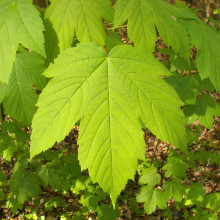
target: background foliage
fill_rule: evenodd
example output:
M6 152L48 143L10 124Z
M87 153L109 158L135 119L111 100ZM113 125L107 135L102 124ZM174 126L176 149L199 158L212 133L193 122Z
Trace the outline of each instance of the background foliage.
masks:
M124 219L142 219L147 216L160 216L166 219L217 219L220 211L219 158L219 118L220 113L219 96L219 72L220 46L218 6L207 0L205 9L189 9L181 2L177 2L175 7L160 0L148 1L120 0L112 1L113 9L109 0L87 1L72 0L67 1L39 1L26 1L0 0L0 100L1 104L0 143L1 164L0 181L1 219L19 216L23 219L44 219L53 217L63 219L115 219L120 217ZM100 143L104 143L104 150L100 151ZM39 108L36 114L35 103ZM186 117L186 133L184 127ZM93 40L97 43L87 43ZM153 53L160 62L154 58ZM59 58L54 60L60 53ZM122 43L134 46L127 46ZM109 118L109 122L104 119Z

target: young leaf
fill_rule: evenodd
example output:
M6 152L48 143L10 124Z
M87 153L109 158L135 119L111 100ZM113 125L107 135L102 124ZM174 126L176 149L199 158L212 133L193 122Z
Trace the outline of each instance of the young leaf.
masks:
M176 157L170 157L167 162L168 163L164 165L162 169L165 170L166 170L165 176L168 177L170 177L172 175L175 177L184 178L186 176L185 172L187 168L186 164L185 163L185 162L180 159Z
M190 187L189 193L188 194L185 200L185 205L192 205L196 204L197 206L201 206L205 200L205 190L203 185L198 183L192 183Z
M67 48L71 47L73 40L75 34L80 42L94 41L103 46L104 46L105 42L105 30L103 25L102 18L108 21L111 21L113 16L113 11L110 4L109 0L62 0L54 0L47 10L45 15L45 19L48 19L53 25L58 37L60 50L61 52Z
M104 204L100 204L102 205L99 205L97 209L98 215L98 219L101 220L111 220L116 219L120 217L120 211L117 206L116 206L115 210L112 205Z
M80 200L80 204L81 203L83 207L83 211L88 212L90 210L97 210L95 209L99 206L98 202L100 201L100 198L96 195L95 194L88 191L84 191L86 192L81 196Z
M155 186L156 184L160 183L161 177L159 173L157 173L157 168L153 167L149 167L151 168L147 168L143 171L143 175L140 177L139 182L141 184L147 184L151 186Z
M219 192L217 193L213 193L206 195L205 202L205 204L204 204L206 208L210 209L214 209L215 207L220 208L220 194Z
M170 181L166 181L163 186L165 190L165 194L167 198L168 199L169 199L173 198L175 201L180 202L183 198L183 197L185 190L185 185L183 183L182 184L180 179L174 178L176 179L174 179Z
M38 103L39 108L33 119L33 130L31 138L32 143L31 150L31 157L32 157L49 148L57 141L63 140L75 123L81 119L79 138L79 161L83 170L88 168L93 181L98 182L105 192L109 192L114 203L117 197L126 184L128 179L133 179L137 166L138 159L143 158L145 145L141 128L141 120L156 135L163 140L167 140L184 151L186 142L185 138L184 119L183 114L180 109L182 103L175 92L160 76L167 73L167 69L155 59L152 54L149 54L142 50L133 48L129 46L118 46L112 49L107 56L103 48L99 47L94 43L84 43L78 45L78 47L69 49L63 52L60 56L45 72L46 76L54 77L45 88L41 94Z
M60 176L58 167L54 167L50 166L50 163L48 163L42 166L38 169L37 174L40 179L41 183L44 187L49 185L57 190L63 191L61 190L67 190L69 189L69 185L68 181L65 180Z
M38 89L42 90L46 83L46 78L40 75L44 70L44 63L43 58L39 55L33 52L29 53L26 52L18 54L14 66L9 82L6 92L6 95L3 103L5 108L5 112L10 115L14 117L19 121L29 124L31 124L32 119L36 109L35 105L37 101L38 97L33 87L35 84Z
M200 98L197 99L196 105L187 105L184 110L184 112L186 116L188 119L188 123L191 123L198 119L199 120L201 124L210 129L212 126L214 122L214 120L213 115L218 116L220 116L220 107L219 103L216 103L216 100L211 96L207 94L205 94L200 97Z
M131 41L135 42L135 46L142 48L146 48L149 52L153 52L155 48L155 41L157 40L156 31L156 27L158 30L160 35L169 48L170 45L175 52L181 55L189 61L189 50L190 52L189 39L187 33L185 29L177 20L178 14L185 15L184 10L175 7L162 0L118 0L115 6L115 12L114 27L117 28L128 20L128 35ZM187 17L187 13L185 16Z
M12 176L9 183L10 187L10 191L15 195L16 195L17 199L19 202L23 202L27 200L29 198L36 198L38 195L40 191L40 188L38 184L38 180L35 174L27 173L25 172L25 168L27 168L27 161L25 157L23 157L17 161L14 167Z
M0 57L0 64L1 68L0 73L0 81L3 82L8 83L12 69L16 56L16 51L20 42L24 47L33 50L45 57L44 45L44 41L43 32L44 28L38 12L34 7L31 0L1 0L0 3Z
M137 198L136 198L138 202L144 202L144 208L147 214L150 214L156 210L156 206L157 206L161 209L163 209L166 207L166 203L164 191L157 189L152 189L152 187L150 186L145 186L141 188L141 192L137 195Z

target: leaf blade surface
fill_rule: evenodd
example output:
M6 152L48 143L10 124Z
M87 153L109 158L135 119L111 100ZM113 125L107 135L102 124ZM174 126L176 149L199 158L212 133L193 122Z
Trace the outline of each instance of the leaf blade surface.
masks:
M172 100L175 101L170 108L176 111L173 117L180 122L184 131L184 122L180 108L182 103L174 91L160 76L162 74L168 74L165 68L151 55L146 54L144 51L127 46L118 46L112 49L107 56L105 51L94 43L83 43L74 48L69 49L63 52L45 72L45 76L53 77L41 94L38 103L39 108L33 120L33 130L31 138L32 143L31 150L31 157L49 148L56 142L62 141L76 122L80 120L79 142L79 159L82 170L88 169L93 182L98 182L105 192L109 192L114 204L117 197L126 184L128 179L133 179L137 167L138 159L143 159L145 145L141 128L141 120L147 123L155 132L160 137L167 139L182 148L185 140L184 132L180 134L181 145L177 142L169 135L169 130L162 137L155 126L155 122L156 118L150 119L140 105L140 98L137 91L141 90L143 96L147 96L151 97L147 102L158 104L156 100L161 99L164 104L166 99L170 99L170 95L158 95L155 101L152 90L153 85L157 85L160 89L165 88L166 92L172 94ZM142 80L149 83L143 85L138 82ZM147 86L150 90L145 90L143 86ZM165 112L163 118L168 117ZM159 131L165 127L158 127ZM147 104L146 109L151 110ZM146 102L144 98L141 102Z

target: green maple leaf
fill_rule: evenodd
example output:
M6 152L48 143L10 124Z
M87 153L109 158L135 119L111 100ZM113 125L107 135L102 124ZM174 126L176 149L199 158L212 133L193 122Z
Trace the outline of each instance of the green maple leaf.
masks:
M151 168L145 168L147 169L143 170L143 173L139 180L139 183L142 184L147 184L151 186L155 186L156 184L160 183L161 177L159 173L157 173L157 168L153 167L149 167Z
M48 19L53 25L53 27L56 32L58 37L60 50L62 51L67 48L71 47L73 40L75 34L80 42L94 41L98 43L103 46L105 45L105 30L103 24L102 18L108 21L111 21L113 16L113 11L110 4L110 0L61 0L54 0L47 10L45 15L45 19Z
M38 103L39 108L34 117L32 125L33 129L31 139L32 143L31 150L31 158L53 146L54 143L63 140L72 128L75 123L80 120L79 145L79 159L81 167L83 170L88 168L93 181L98 182L105 192L110 193L113 203L129 179L133 179L137 166L138 159L144 158L145 150L144 152L145 145L141 128L141 122L145 124L148 128L162 140L167 140L184 151L186 150L186 143L183 114L180 109L182 103L175 92L160 76L164 74L168 74L166 68L155 59L152 54L149 54L142 50L133 48L127 45L114 47L107 56L103 48L99 47L94 43L84 43L75 48L68 49L62 53L58 59L45 71L45 75L53 78L45 88L41 94Z
M58 168L54 168L47 165L43 165L37 172L38 177L39 176L41 183L44 187L49 185L58 190L62 190L64 185L64 182L60 176L58 172Z
M144 209L148 215L155 211L157 206L161 209L164 209L166 206L165 194L164 191L157 189L152 189L152 187L150 186L146 186L142 187L140 192L137 196L136 198L138 202L144 202Z
M194 13L194 12L189 9L183 4L179 5L186 11L191 14L192 19L188 19L183 17L178 21L185 26L190 37L191 42L192 46L196 46L197 50L197 54L196 59L197 67L202 80L209 77L211 81L215 87L218 92L220 91L220 35L217 33L204 22L199 19Z
M34 7L31 0L1 0L0 3L0 64L1 68L0 73L0 82L8 83L12 69L16 56L16 53L19 43L25 47L29 49L33 50L45 57L44 46L44 37L42 33L44 29L43 24L38 12Z
M208 77L209 77L211 81L215 87L218 92L220 92L220 35L212 31L212 29L207 26L204 22L200 21L198 22L194 21L189 23L189 31L192 41L192 42L197 48L197 54L196 61L198 70L202 80Z
M47 164L43 165L37 170L37 174L40 179L41 185L44 186L44 187L49 185L54 188L60 191L67 190L70 188L70 184L69 181L64 178L63 177L62 172L60 172L60 167L59 163L53 162L48 162Z
M120 211L117 206L116 206L115 210L112 205L104 204L100 204L102 205L99 205L97 209L96 209L98 213L98 219L101 220L109 220L116 219L120 217Z
M172 46L173 50L188 60L189 60L189 50L190 52L189 40L187 32L183 26L178 22L176 18L180 16L188 16L183 9L178 8L162 0L118 0L115 6L115 12L114 27L117 28L128 20L128 35L131 41L135 42L135 46L148 49L148 51L153 52L155 48L155 42L157 41L156 28L158 29L160 35L163 39L167 46Z
M185 199L185 205L192 205L197 204L195 205L200 206L204 203L205 199L205 190L203 185L199 183L192 183L189 188L190 189L188 194Z
M174 198L175 201L179 202L183 199L184 191L185 193L185 188L184 184L182 184L180 179L174 178L176 179L174 179L170 181L166 181L163 186L165 190L165 194L168 199Z
M165 170L166 170L165 176L168 177L170 177L172 174L175 178L176 177L184 178L186 176L185 172L187 168L186 164L185 163L185 162L180 159L176 157L170 157L167 162L168 163L164 165L162 169Z
M220 194L218 191L217 193L213 193L206 195L205 202L205 204L204 204L206 208L211 209L219 208L220 210Z
M99 205L98 203L100 200L100 198L96 195L90 192L86 191L85 192L81 197L80 200L81 205L82 203L83 209L84 212L88 212L90 210L96 210Z
M12 176L9 182L10 189L10 193L14 195L16 195L16 197L19 202L23 202L27 200L29 198L36 198L38 195L40 191L40 188L38 184L38 180L36 176L36 175L30 173L26 173L25 170L26 169L28 165L27 161L25 157L21 157L16 163L14 167Z
M46 78L40 75L44 70L44 63L43 58L39 55L33 52L29 53L25 52L25 53L18 54L10 77L9 83L6 89L6 95L3 102L6 113L14 117L19 121L24 122L28 124L31 124L32 119L36 109L35 105L37 101L38 96L33 87L34 84L38 89L42 90L46 83Z
M216 103L216 100L211 96L207 94L205 94L198 98L196 104L194 105L187 105L184 110L184 112L186 116L188 119L188 123L192 123L196 120L198 119L199 120L201 124L210 129L212 126L214 122L214 120L213 115L218 116L220 116L220 107L219 103Z

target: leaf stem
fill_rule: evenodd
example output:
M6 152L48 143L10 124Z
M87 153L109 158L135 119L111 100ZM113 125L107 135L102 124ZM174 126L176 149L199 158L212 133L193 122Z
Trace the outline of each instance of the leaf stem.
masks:
M4 121L5 116L4 112L3 105L1 102L1 111L2 121Z

